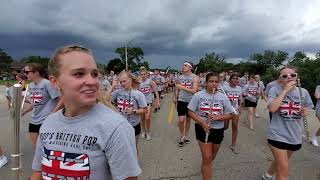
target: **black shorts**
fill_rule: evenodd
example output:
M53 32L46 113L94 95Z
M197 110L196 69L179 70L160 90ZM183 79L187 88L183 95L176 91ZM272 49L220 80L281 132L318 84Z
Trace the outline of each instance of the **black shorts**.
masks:
M187 116L189 117L188 113L188 109L187 107L189 103L188 102L178 101L177 102L177 108L178 116Z
M297 151L300 149L301 149L302 145L300 144L290 144L282 142L272 140L268 139L268 144L272 145L272 146L277 148L280 149L284 150Z
M161 96L161 92L163 91L158 91L159 97Z
M141 131L141 125L139 122L139 124L133 127L135 131L135 136L136 136L140 135Z
M29 123L29 132L34 133L39 133L40 128L42 124L40 124L38 125Z
M245 107L252 107L256 108L257 107L257 103L255 102L250 101L246 99L245 98L244 105L245 103Z
M210 129L210 132L207 143L219 144L223 141L224 135L224 130L223 128L221 129ZM195 123L195 129L196 139L204 143L205 143L205 140L206 134L202 127L199 124Z

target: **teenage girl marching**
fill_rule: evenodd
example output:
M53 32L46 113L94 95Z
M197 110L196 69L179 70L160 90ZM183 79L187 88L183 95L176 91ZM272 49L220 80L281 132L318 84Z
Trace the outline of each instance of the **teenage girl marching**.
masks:
M203 180L212 180L211 168L212 170L212 163L215 158L217 154L224 136L224 122L222 121L229 120L232 116L231 112L233 112L231 103L226 95L216 90L219 84L219 78L217 74L210 73L206 75L206 88L201 91L196 93L192 98L188 106L189 112L190 117L196 122L195 125L196 138L198 142L202 156L202 163L201 168L202 176Z
M150 131L151 123L151 115L153 99L153 93L154 93L156 97L155 102L156 108L160 107L160 100L159 96L155 82L148 78L148 72L145 67L141 67L140 70L140 84L139 89L144 95L146 99L147 103L147 110L145 114L143 115L141 115L141 123L142 131L141 136L142 138L146 138L148 141L151 140L151 135Z
M295 151L297 151L301 148L303 131L302 121L302 117L308 115L308 108L312 108L313 104L310 96L307 90L301 87L302 93L302 97L300 97L299 88L296 86L297 82L297 74L295 68L287 67L279 69L278 75L281 82L281 86L275 86L271 88L268 94L268 107L270 112L272 112L272 118L268 128L267 137L269 146L274 158L267 172L263 176L264 179L271 180L274 175L277 180L287 180L288 178L289 160ZM301 105L301 99L304 99L304 103Z

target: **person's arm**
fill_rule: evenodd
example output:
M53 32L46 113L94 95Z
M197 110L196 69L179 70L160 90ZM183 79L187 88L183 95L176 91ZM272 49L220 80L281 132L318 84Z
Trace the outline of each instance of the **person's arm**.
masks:
M320 87L319 85L316 89L316 90L314 94L315 97L318 101L320 98Z
M209 120L212 121L223 121L231 119L233 115L231 113L227 113L225 114L217 115L213 114L209 114Z
M31 104L28 106L22 111L21 116L23 116L29 112L33 110L33 104Z
M160 107L160 99L159 94L157 90L157 88L155 82L151 80L151 85L153 93L154 92L156 99L156 107Z
M278 96L276 98L276 93L274 92L276 88L274 87L270 89L268 100L270 98L272 99L270 104L269 105L269 111L273 113L277 111L281 105L283 100L287 94L291 89L295 87L295 82L293 81L289 82L288 82Z
M31 177L30 175L29 180L41 180L41 178L42 180L41 171L33 171Z
M190 93L195 94L197 91L198 93L199 79L197 76L193 78L193 87L191 88L187 88L183 86L180 84L176 84L176 87L179 89L184 90Z

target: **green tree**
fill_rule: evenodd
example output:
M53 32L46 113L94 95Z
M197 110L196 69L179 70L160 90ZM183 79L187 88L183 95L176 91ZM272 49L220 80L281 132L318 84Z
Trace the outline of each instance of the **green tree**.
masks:
M197 70L199 73L204 72L210 71L219 72L223 71L226 65L225 58L223 55L216 54L215 52L210 52L212 53L206 53L204 57L200 58L200 60L198 64L197 63L198 70Z
M144 52L143 52L142 48L138 47L127 47L128 66L129 68L130 69L137 65L139 65L144 56ZM120 47L115 50L116 53L119 54L120 57L123 64L125 64L125 47Z
M261 65L266 69L270 67L276 68L280 66L284 61L288 60L288 53L283 51L278 50L280 51L275 52L271 50L265 50L264 53L255 53L250 56L249 61L254 62Z
M294 65L298 65L298 64L303 62L307 59L309 59L303 51L299 51L295 53L293 57L292 56L290 63L289 61L289 65L296 66Z
M0 72L8 72L10 69L10 65L13 61L12 57L7 54L4 50L0 48Z
M115 59L111 59L108 63L106 67L107 72L108 71L112 71L111 70L115 72L116 73L120 72L125 69L125 64L122 63L121 59L117 58L113 58Z
M41 64L46 70L48 67L48 65L50 58L46 57L36 56L29 56L24 58L20 61L23 63L37 63Z

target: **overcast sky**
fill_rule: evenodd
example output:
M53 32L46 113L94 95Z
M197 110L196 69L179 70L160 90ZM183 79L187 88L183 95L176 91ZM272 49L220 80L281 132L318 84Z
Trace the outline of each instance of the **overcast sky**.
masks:
M261 52L266 49L281 50L293 53L301 49L310 54L318 51L320 46L320 1L314 0L303 1L283 0L269 0L264 2L257 0L231 0L227 1L197 0L192 1L184 0L118 0L114 1L100 0L73 0L67 1L27 0L2 0L0 8L0 48L4 49L10 55L16 59L26 56L33 55L50 56L57 47L69 44L80 44L92 49L97 61L104 63L118 56L114 52L116 48L133 39L131 46L141 46L145 53L145 60L149 61L151 67L165 67L169 65L177 67L187 58L196 63L206 52L214 52L222 54L231 62L238 62L249 57L253 52Z

